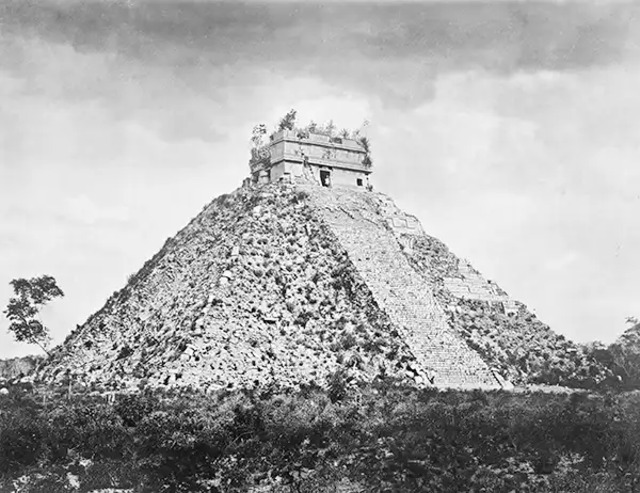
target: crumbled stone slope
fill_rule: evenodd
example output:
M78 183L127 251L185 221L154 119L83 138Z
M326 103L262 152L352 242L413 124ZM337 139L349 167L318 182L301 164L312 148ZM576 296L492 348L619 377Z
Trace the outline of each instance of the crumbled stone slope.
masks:
M72 380L123 388L143 384L158 387L192 386L200 388L244 387L274 383L292 386L310 382L323 384L329 374L343 368L355 379L370 380L386 373L419 384L483 387L524 383L572 384L602 380L607 372L580 347L556 334L496 285L484 279L475 269L452 254L442 242L425 234L417 219L399 210L390 198L378 193L297 185L270 185L255 189L243 189L216 199L159 251L139 272L55 352L49 364L37 375L46 381Z
M579 345L565 339L539 320L521 303L511 299L496 283L487 280L467 262L455 256L444 243L426 234L418 220L398 209L389 197L378 193L364 193L348 189L330 190L308 187L310 196L314 201L314 207L335 232L382 307L398 327L415 325L414 334L404 334L418 359L436 376L434 384L483 386L491 385L491 379L476 360L478 355L502 385L534 383L544 383L570 385L592 385L606 379L609 372ZM408 270L398 257L405 257L412 269ZM470 352L462 349L457 340L464 341ZM416 280L414 272L422 276L423 284ZM441 334L447 336L443 343L437 343ZM456 367L465 374L456 374ZM395 242L390 242L388 236L395 238Z
M192 386L200 388L245 387L272 382L294 386L307 382L323 383L330 373L343 368L355 379L370 380L381 374L426 381L412 353L376 302L331 232L314 214L301 191L285 185L269 185L256 190L242 189L213 201L133 276L125 287L110 298L104 307L68 337L39 376L44 381L64 381L69 375L75 382L107 384L116 388L132 387L142 383L152 386Z
M496 295L493 301L483 298L465 297L448 290L448 279L459 279L463 285L467 282L468 270L472 270L474 280L482 277L480 273L455 256L441 240L422 234L404 240L413 246L404 250L415 269L432 283L436 297L447 312L449 323L483 358L507 380L517 384L532 383L543 383L569 385L590 385L604 380L610 374L602 365L593 359L583 347L554 332L542 322L521 303L509 299L505 291L493 282L484 281ZM507 303L513 306L513 310L504 310Z
M430 382L438 386L447 387L498 388L500 383L490 366L448 324L444 310L434 295L431 283L415 271L402 251L402 246L384 217L378 209L378 199L385 196L346 189L331 190L324 188L311 186L306 188L314 210L332 230L372 293L378 304L389 316L391 320L403 336L420 364L430 375Z

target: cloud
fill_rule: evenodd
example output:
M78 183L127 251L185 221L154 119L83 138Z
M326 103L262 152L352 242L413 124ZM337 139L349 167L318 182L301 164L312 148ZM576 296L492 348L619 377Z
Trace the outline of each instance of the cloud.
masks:
M618 61L631 48L627 44L630 23L640 7L633 3L482 2L477 4L432 2L398 5L391 3L354 4L349 2L330 4L300 2L296 4L215 2L165 3L160 9L155 2L41 2L37 4L11 0L4 6L5 16L13 20L7 28L12 32L41 36L53 42L70 42L80 51L110 51L173 65L180 56L185 66L207 60L229 61L239 54L253 62L268 55L269 60L340 57L358 52L372 58L430 56L465 65L523 68L558 68L587 66ZM511 55L500 61L499 55Z
M24 108L34 107L42 115L42 102L54 110L61 107L78 108L87 115L77 115L82 119L94 116L117 127L125 122L136 122L157 133L160 138L167 141L198 140L207 143L217 142L224 138L224 129L216 127L214 115L224 111L220 100L224 99L225 86L216 89L215 80L220 74L210 76L213 84L207 93L190 90L186 83L170 71L149 69L108 52L79 53L71 44L51 44L39 38L14 38L0 50L0 95L9 103L0 108L0 117L11 120L7 125L15 135L26 119ZM37 119L41 125L51 115L43 115Z
M532 2L426 3L299 3L165 2L160 9L155 2L27 2L11 0L3 5L4 58L28 72L30 56L21 55L20 43L25 39L41 39L48 45L67 45L80 54L105 54L104 66L84 71L78 80L94 80L108 92L110 85L101 83L105 78L115 86L159 71L170 81L203 95L214 93L221 74L227 84L242 84L245 73L238 68L268 69L310 77L379 95L381 100L404 103L405 108L434 98L432 83L440 73L481 69L502 74L542 70L562 71L612 65L640 55L640 34L637 29L640 7L637 3ZM80 98L83 91L72 83L65 87ZM79 71L72 66L57 60L60 70ZM172 83L162 87L171 93ZM134 67L144 66L144 73ZM162 96L152 91L153 98Z
M356 94L341 92L333 94L325 87L321 91L306 95L306 97L298 97L294 96L285 104L281 103L274 106L269 121L275 122L285 114L293 105L301 119L301 123L305 124L311 121L322 124L332 119L338 130L343 128L352 129L360 128L366 120L371 117L372 109L366 98Z
M99 222L111 221L120 222L127 222L130 218L130 213L124 206L102 206L97 204L85 195L81 194L64 198L63 218L74 220L89 225Z
M481 71L441 74L436 83L435 99L412 111L386 111L372 118L375 168L374 183L388 191L402 206L418 214L428 232L446 241L454 252L470 259L481 271L505 287L510 294L538 309L538 315L555 329L577 339L612 339L621 327L626 313L640 310L631 273L640 270L640 262L632 245L640 246L640 233L635 225L640 214L640 198L636 189L640 179L637 127L630 124L640 99L635 89L640 81L640 65L630 64L563 72L542 71L504 76Z
M540 316L558 330L576 339L612 338L604 332L640 309L634 294L640 233L635 225L640 214L638 128L634 118L640 111L639 8L637 4L510 2L383 4L362 3L298 4L175 2L80 2L8 0L0 5L0 300L5 295L1 279L52 272L67 289L54 324L58 340L92 311L211 198L236 187L246 173L247 138L254 123L272 123L289 108L297 108L301 121L334 119L339 126L355 126L369 118L377 187L420 218L429 233L439 237L515 296L538 308Z
M579 261L581 257L579 253L574 251L567 251L553 258L547 259L544 264L543 268L548 271L552 275L557 271L572 269L576 268L575 264Z

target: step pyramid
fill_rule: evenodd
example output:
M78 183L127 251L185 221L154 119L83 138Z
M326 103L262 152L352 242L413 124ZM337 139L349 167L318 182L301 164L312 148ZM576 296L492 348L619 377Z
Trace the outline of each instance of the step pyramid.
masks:
M327 188L309 183L273 183L260 186L246 185L232 193L218 197L171 239L96 313L70 334L36 376L45 382L73 382L116 389L150 387L190 387L203 390L272 385L296 387L309 384L324 385L333 373L343 372L350 381L369 381L391 377L421 385L462 388L497 388L543 380L559 366L564 375L578 376L590 362L577 346L554 333L497 286L454 255L440 241L427 235L416 218L399 210L387 195L361 189Z
M494 386L498 383L491 369L448 324L444 310L435 297L434 290L428 281L412 268L407 257L403 253L398 238L376 206L376 196L348 189L336 190L311 186L306 189L320 216L330 228L369 288L377 303L401 331L405 340L419 363L433 375L432 383L447 386Z

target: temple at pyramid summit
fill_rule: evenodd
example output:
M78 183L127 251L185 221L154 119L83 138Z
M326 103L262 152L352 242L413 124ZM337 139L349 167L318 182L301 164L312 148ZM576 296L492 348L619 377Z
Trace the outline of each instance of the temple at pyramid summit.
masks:
M326 187L334 186L356 188L368 188L371 171L371 164L368 151L362 141L347 137L334 137L326 135L286 129L282 129L272 135L271 142L254 152L250 161L250 184L261 184L280 181L303 180L314 182Z
M260 128L254 132L248 177L237 190L214 199L132 276L124 287L109 298L103 307L69 335L36 376L44 381L122 389L191 387L205 391L273 385L289 387L314 384L324 386L337 371L353 384L389 379L414 385L448 388L505 388L538 383L567 385L604 378L603 369L579 346L557 334L492 281L485 279L469 262L455 256L443 242L427 234L417 218L399 209L390 197L373 190L370 181L373 170L370 140L357 134L312 126L297 128L289 121L263 142L266 132Z

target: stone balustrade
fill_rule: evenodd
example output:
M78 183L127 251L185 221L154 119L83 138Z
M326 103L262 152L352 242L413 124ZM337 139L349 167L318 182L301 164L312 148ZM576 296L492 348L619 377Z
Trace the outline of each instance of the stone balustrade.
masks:
M419 362L429 373L433 384L445 387L499 387L498 381L486 364L448 325L443 309L439 306L427 281L412 268L404 254L393 230L394 223L389 224L380 212L380 196L348 190L327 190L316 187L305 187L313 204L313 208L330 227L370 290L382 310L386 312L402 334ZM383 205L388 215L396 219L396 225L402 220L407 221L399 225L402 233L411 223L399 213L392 213L394 206L386 197ZM419 223L412 229L417 232L423 231Z

